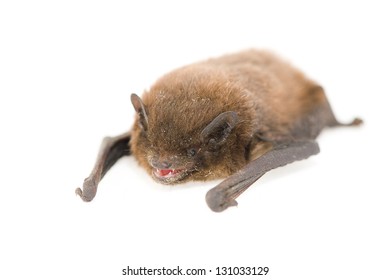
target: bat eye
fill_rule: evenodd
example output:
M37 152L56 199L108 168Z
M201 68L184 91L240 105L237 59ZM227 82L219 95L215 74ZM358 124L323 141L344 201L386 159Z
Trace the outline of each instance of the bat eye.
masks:
M192 148L191 148L187 150L187 153L189 157L194 157L195 156L197 152L196 149Z

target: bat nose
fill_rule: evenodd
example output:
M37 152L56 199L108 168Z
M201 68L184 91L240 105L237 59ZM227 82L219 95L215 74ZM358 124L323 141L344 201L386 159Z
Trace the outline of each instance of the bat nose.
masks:
M154 168L163 169L169 169L171 168L173 164L172 161L165 159L155 157L151 160L151 164Z
M167 161L162 161L160 164L160 166L164 169L169 169L172 165L173 164Z

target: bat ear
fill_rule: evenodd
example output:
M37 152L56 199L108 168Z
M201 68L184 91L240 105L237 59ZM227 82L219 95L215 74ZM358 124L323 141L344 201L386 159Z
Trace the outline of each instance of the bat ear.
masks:
M131 93L131 101L133 105L135 110L139 116L139 125L140 125L142 129L146 131L148 127L148 118L145 106L139 96L133 93L132 95Z
M215 118L212 122L205 127L201 133L201 138L204 144L222 144L228 137L233 129L236 125L238 121L238 117L236 112L230 111L222 113Z

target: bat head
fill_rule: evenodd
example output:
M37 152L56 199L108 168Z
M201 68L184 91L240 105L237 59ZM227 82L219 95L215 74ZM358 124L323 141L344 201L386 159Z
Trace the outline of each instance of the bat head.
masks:
M202 106L203 110L196 108L202 101L194 102L194 107L181 105L173 101L165 100L163 104L156 104L158 101L145 105L141 99L135 94L131 94L131 101L137 114L137 118L132 131L131 151L142 166L147 169L156 181L165 184L172 184L192 180L206 180L221 176L214 171L222 169L215 167L222 164L226 165L225 157L228 155L229 143L235 139L234 133L239 119L236 112L228 111L216 113L215 110L207 110L207 106Z

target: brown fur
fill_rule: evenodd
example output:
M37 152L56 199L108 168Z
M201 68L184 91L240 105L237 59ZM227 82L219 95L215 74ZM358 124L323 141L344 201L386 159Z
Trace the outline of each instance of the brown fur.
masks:
M92 171L83 184L83 189L77 187L76 192L85 201L90 201L95 197L99 182L116 161L123 156L133 154L139 162L153 177L156 181L166 184L172 184L192 180L203 180L221 178L227 178L206 194L206 202L213 211L220 212L231 206L237 205L236 198L268 171L296 161L305 159L319 152L319 146L314 140L325 126L350 125L359 125L362 121L358 118L348 124L341 124L336 120L322 88L314 82L308 79L299 71L270 53L253 50L243 52L205 61L180 68L164 76L148 91L144 93L143 100L135 94L131 94L131 101L137 113L137 117L132 131L113 137L108 137L103 140L98 158Z
M251 50L205 61L180 68L162 77L142 97L148 120L148 127L145 132L139 125L139 115L131 133L131 150L138 161L148 172L152 172L151 161L161 162L168 161L175 167L193 168L193 171L180 181L193 180L203 180L226 177L238 171L250 161L260 156L273 147L276 143L304 139L314 139L324 127L338 124L332 113L322 88L314 82L308 79L299 71L270 53L261 51ZM201 131L215 118L226 110L236 112L239 121L222 147L217 151L210 151L200 139ZM188 157L187 150L195 147L199 152L195 157Z

